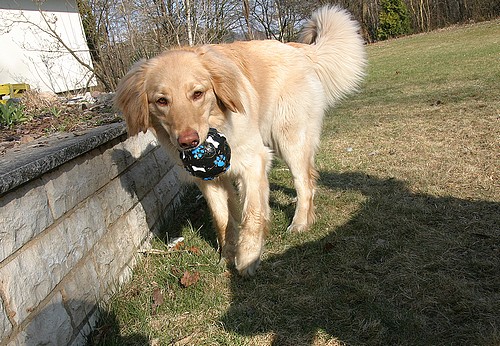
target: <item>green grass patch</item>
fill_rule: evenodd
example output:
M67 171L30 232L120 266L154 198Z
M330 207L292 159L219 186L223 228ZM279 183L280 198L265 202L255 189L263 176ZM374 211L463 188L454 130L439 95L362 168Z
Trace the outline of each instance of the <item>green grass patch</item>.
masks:
M500 193L499 185L500 84L500 21L494 21L391 40L368 46L369 72L361 92L344 101L327 115L317 162L321 174L316 199L318 221L309 233L288 235L285 230L293 214L295 193L290 175L284 164L277 159L270 176L273 220L261 268L254 278L239 278L219 263L215 238L204 201L196 198L198 192L191 190L167 233L181 233L185 238L184 244L175 250L167 249L164 239L157 239L152 243L157 252L143 255L130 282L103 308L104 318L90 343L104 345L477 345L499 345L500 341ZM182 279L186 272L197 277L186 287Z

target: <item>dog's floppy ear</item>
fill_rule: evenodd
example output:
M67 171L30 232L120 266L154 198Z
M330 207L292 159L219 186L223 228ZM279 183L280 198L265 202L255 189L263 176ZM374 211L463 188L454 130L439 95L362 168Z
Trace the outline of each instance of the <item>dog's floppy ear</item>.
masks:
M149 113L147 96L144 84L145 84L145 74L147 66L146 60L141 60L135 64L132 68L120 81L117 88L114 100L115 107L121 111L126 121L128 132L130 136L136 135L140 132L146 132L149 126Z
M201 59L204 67L209 71L212 85L216 95L223 104L231 111L235 113L245 113L240 92L244 85L242 79L242 72L238 66L234 63L234 60L228 57L220 46L202 46L197 49L196 52Z

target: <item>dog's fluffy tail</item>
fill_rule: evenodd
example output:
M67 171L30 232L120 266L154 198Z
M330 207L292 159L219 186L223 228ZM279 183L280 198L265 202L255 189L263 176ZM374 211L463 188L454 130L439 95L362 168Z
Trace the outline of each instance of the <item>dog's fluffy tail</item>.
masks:
M355 91L363 78L366 64L366 54L363 40L359 32L359 25L346 10L336 6L325 6L312 13L311 17L301 30L300 41L311 45L312 53L310 57L313 61L317 73L325 89L330 106L349 93Z

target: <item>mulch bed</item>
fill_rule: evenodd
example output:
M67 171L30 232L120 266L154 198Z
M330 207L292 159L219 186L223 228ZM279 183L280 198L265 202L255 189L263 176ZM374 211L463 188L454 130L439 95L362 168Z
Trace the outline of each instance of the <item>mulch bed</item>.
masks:
M81 133L88 129L97 127L103 125L119 122L123 120L114 110L112 106L112 94L108 97L103 97L96 99L91 102L77 100L71 103L71 100L60 103L51 110L45 110L33 116L31 120L14 126L11 128L0 126L0 157L10 150L17 147L22 144L26 144L43 138L56 136L62 133Z

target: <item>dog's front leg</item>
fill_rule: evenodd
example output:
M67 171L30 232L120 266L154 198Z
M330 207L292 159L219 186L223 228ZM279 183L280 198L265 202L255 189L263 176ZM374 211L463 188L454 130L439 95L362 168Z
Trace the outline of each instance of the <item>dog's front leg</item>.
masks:
M204 196L211 211L213 222L217 232L218 241L222 257L226 259L230 265L234 263L236 243L238 236L239 214L238 201L234 187L230 179L224 176L222 176L214 180L208 181L199 181L197 184Z
M242 276L251 276L255 274L256 270L260 263L260 258L263 251L265 237L268 231L270 218L269 195L269 185L267 175L268 165L270 158L268 153L263 152L259 155L257 155L241 174L241 191L243 203L242 220L235 261L236 268Z

